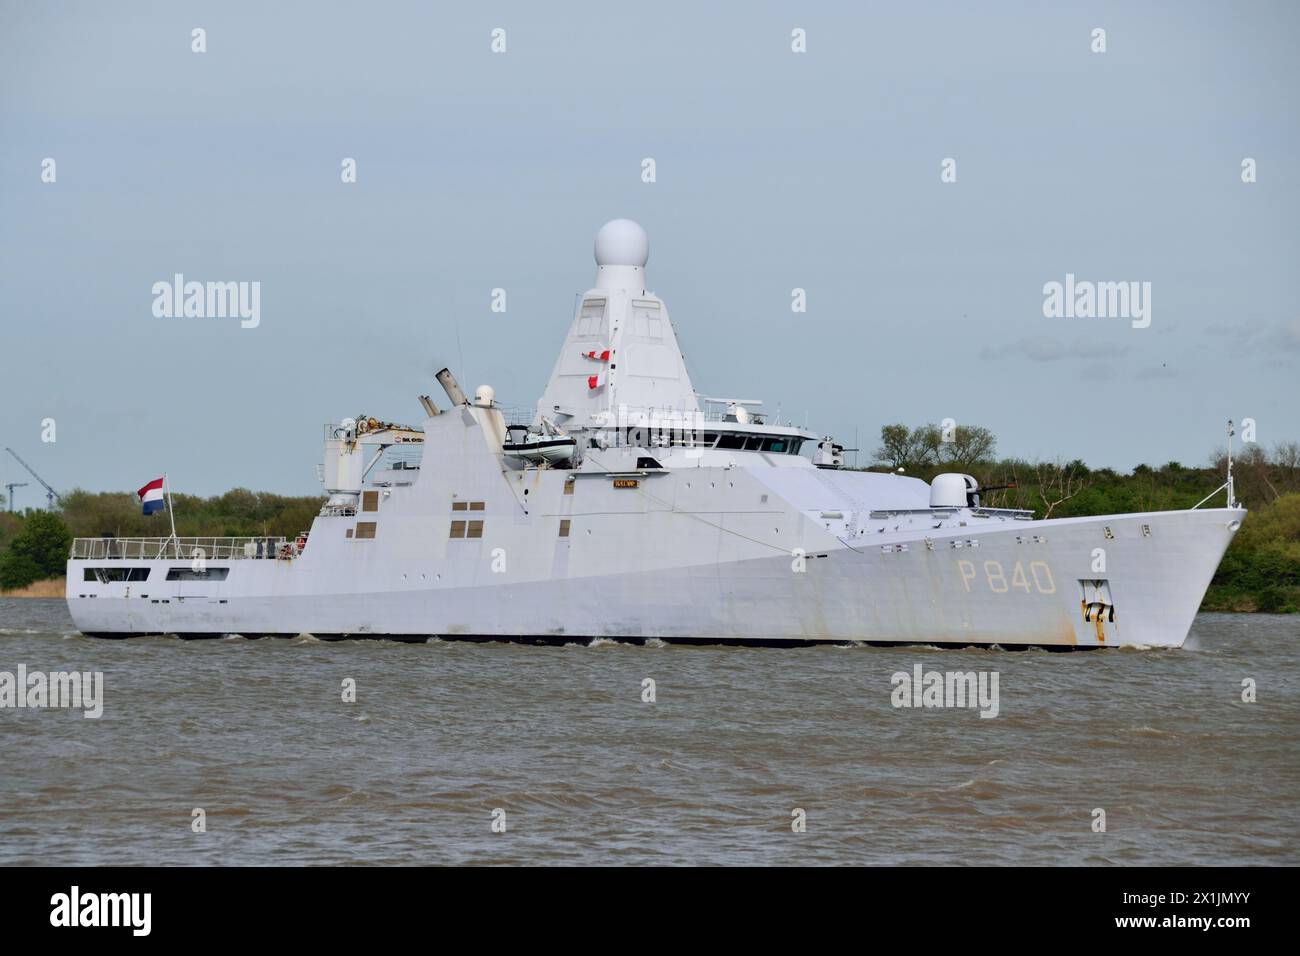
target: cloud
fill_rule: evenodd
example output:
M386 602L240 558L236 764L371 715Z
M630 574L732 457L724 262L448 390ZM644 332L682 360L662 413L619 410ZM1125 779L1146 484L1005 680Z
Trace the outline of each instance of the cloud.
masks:
M1236 323L1215 323L1205 328L1205 335L1228 340L1225 347L1228 355L1238 357L1276 351L1300 351L1300 317L1276 322L1252 320Z
M1295 318L1282 324L1281 328L1274 331L1269 337L1270 343L1277 348L1289 351L1300 351L1300 318Z
M1128 354L1130 346L1104 343L1081 336L1069 343L1051 336L1024 338L1023 340L982 347L979 353L980 359L989 360L1012 358L1039 363L1080 360L1095 361L1102 351L1108 359Z

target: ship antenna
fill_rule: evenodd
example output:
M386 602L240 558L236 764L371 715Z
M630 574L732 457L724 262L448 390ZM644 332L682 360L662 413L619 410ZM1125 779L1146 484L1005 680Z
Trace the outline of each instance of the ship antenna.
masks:
M1228 420L1227 427L1227 480L1226 484L1228 503L1228 508L1236 507L1236 503L1234 489L1234 482L1232 468L1233 461L1232 456L1232 439L1235 433L1232 420Z

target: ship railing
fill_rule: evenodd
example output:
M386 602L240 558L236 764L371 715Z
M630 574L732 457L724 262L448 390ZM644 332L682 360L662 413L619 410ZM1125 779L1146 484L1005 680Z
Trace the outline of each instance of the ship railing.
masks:
M751 419L750 423L737 422L734 417L729 419L726 407L706 406L697 411L687 411L670 406L641 406L621 405L614 409L614 421L605 428L635 428L643 419L649 423L647 427L668 430L690 430L707 425L739 426L743 428L745 424L781 424L785 427L796 427L791 424L768 420L773 417L764 412L751 410ZM501 412L506 425L533 425L537 418L536 407L494 403L494 408Z
M301 554L300 539L295 540L277 536L256 536L252 537L218 537L78 538L73 539L70 557L76 560L134 560L183 559L227 560L293 558Z
M964 509L953 507L932 507L930 508L912 508L872 509L869 514L869 519L888 519L894 517L916 515L925 515L943 519L952 517ZM1018 520L1033 520L1034 514L1033 510L1022 509L981 507L969 509L970 514L977 517L1009 517Z
M504 424L508 426L522 426L531 427L536 420L537 414L535 406L525 406L508 404L494 403L494 407L501 413Z
M700 410L685 410L672 406L645 406L619 405L613 410L617 419L621 419L623 427L634 427L643 419L649 422L651 427L671 428L676 427L690 429L705 424L743 427L747 424L795 427L792 423L778 421L776 416L751 405L748 409L750 422L740 422L734 416L729 417L729 407L713 402L701 402Z

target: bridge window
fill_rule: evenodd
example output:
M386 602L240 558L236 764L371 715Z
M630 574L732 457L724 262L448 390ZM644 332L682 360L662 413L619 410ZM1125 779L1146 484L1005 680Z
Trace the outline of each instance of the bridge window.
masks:
M722 433L706 432L703 436L703 447L716 447L721 450L743 450L762 451L777 454L797 454L804 440L798 437L753 435L742 433Z
M146 567L134 567L92 568L88 567L84 569L83 580L88 582L93 581L100 583L105 583L121 581L146 581L149 577L150 569Z

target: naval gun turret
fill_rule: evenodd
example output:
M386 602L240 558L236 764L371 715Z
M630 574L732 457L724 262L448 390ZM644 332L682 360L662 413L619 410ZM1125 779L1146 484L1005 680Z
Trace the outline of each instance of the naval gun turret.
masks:
M822 469L842 469L844 447L834 442L830 436L826 436L817 445L813 460L815 466Z

